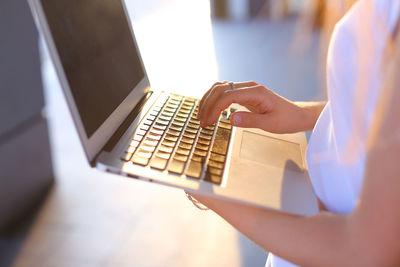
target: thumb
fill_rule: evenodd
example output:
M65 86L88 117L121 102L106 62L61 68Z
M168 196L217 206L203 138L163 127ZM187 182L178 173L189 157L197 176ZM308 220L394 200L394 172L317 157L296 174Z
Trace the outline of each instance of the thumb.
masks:
M232 114L231 118L231 122L233 126L241 127L246 128L262 128L263 122L265 120L265 116L263 114L259 114L251 112L247 112L239 111Z

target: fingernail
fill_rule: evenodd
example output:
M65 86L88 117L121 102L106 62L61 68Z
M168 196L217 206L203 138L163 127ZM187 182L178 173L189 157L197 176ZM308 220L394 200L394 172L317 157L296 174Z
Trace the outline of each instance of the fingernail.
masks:
M242 120L241 116L238 114L236 114L232 116L232 124L235 126L239 126L241 124Z

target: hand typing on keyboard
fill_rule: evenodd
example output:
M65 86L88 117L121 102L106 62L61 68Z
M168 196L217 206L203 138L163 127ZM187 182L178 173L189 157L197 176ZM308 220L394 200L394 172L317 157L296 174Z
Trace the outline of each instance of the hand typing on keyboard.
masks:
M122 156L121 160L159 171L166 171L172 175L185 176L189 178L202 180L217 184L221 183L226 160L232 128L229 118L231 111L227 109L214 124L203 127L200 126L200 122L197 118L199 100L174 94L170 95L163 93L136 130L131 142Z
M224 110L229 107L232 103L237 103L247 108L250 111L239 111L234 113L230 118L232 125L247 128L259 128L269 132L278 133L290 133L302 131L311 130L315 123L318 116L313 116L320 113L312 112L313 106L293 102L278 95L264 86L254 82L244 82L234 83L234 89L232 83L224 82L218 82L212 86L201 99L197 119L199 119L202 127L214 124L218 119L222 111L224 117Z

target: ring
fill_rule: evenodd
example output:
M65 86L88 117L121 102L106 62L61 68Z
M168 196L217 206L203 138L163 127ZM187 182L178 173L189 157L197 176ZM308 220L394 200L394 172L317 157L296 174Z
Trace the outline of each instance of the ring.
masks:
M236 87L234 82L229 82L230 85L232 90L236 90Z

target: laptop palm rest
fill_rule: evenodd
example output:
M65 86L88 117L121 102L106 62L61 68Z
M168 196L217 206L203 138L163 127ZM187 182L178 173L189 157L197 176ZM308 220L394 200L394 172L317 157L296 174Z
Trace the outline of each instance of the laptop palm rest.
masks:
M303 172L304 167L303 163L303 159L301 154L300 145L296 143L272 137L262 135L248 131L244 131L240 149L240 158L257 162L261 164L270 165L279 168L286 168L298 172Z
M245 129L237 128L231 158L229 173L229 177L226 188L214 188L214 193L223 198L228 198L241 202L245 202L262 207L267 207L297 214L312 214L318 211L317 203L308 174L307 168L304 160L305 146L305 140L304 133L285 135L278 135L272 134L256 129Z

